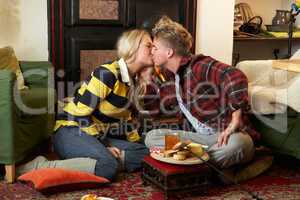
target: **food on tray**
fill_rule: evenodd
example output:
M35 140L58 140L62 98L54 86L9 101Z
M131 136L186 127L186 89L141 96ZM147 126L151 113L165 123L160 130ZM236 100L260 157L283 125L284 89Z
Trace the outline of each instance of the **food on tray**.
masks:
M173 146L171 150L165 150L162 154L162 156L168 158L172 158L176 160L180 160L181 161L186 159L190 157L202 156L204 153L204 151L201 144L195 143L189 140L185 141L182 141L177 143Z
M174 150L184 149L184 147L185 147L190 143L192 142L189 140L185 140L187 141L182 141L175 144L172 148Z
M193 143L188 144L187 147L189 150L189 151L198 156L202 156L204 153L204 151L201 144L195 143L191 142Z
M97 200L97 195L91 194L87 194L89 195L85 195L80 199L83 200Z
M183 155L187 157L191 154L190 153L188 150L182 150L180 151L179 151L175 154L182 155Z
M96 195L92 194L86 194L88 195L84 195L82 198L81 196L81 200L113 200L113 199L105 197L100 197Z
M179 151L177 150L166 150L163 152L163 156L166 157L171 157L177 152Z
M174 154L173 157L173 159L178 160L185 160L186 158L186 156L184 155L178 154Z

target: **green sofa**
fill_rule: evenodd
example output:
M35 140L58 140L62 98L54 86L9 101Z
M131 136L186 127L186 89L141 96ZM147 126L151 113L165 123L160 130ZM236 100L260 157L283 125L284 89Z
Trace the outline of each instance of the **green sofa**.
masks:
M22 90L14 89L16 77L14 73L8 70L0 70L0 152L0 164L4 164L6 169L6 177L8 182L12 182L14 179L15 164L23 160L28 154L33 152L35 147L42 143L44 140L48 139L53 130L54 122L54 104L55 100L54 79L53 68L50 62L20 62L21 69L28 89Z
M256 128L261 134L262 137L261 142L264 146L271 148L275 153L287 155L292 156L300 160L300 113L288 108L287 112L282 114L258 115L254 116L254 114L251 119Z
M248 79L249 85L249 101L251 105L253 115L252 119L254 127L262 134L262 144L271 148L275 152L286 155L289 155L294 157L300 159L300 83L300 73L289 68L297 63L292 60L286 60L282 61L278 60L251 60L238 63L236 67L245 73ZM284 67L286 69L278 69L278 66Z

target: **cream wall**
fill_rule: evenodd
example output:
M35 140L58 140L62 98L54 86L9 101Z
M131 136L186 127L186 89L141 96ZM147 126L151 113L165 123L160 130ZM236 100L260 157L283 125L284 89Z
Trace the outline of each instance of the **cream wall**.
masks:
M234 6L235 0L197 0L197 11L196 46L196 53L202 53L213 57L219 60L228 64L231 64L232 60L233 38L233 26L234 10Z
M0 40L0 47L10 45L14 47L17 55L20 60L48 60L47 9L47 0L0 0L0 25L1 29ZM232 35L234 4L235 0L198 0L197 15L196 42L196 53L204 53L224 62L230 64L232 56ZM266 23L270 23L276 9L280 8L289 9L291 0L236 0L236 2L248 2L253 9L255 14L261 15ZM300 24L300 18L298 15L297 24Z
M1 29L0 38L0 47L8 45L13 46L15 50L17 56L19 60L48 60L48 38L47 15L47 0L0 0L0 25Z
M254 15L258 15L262 17L264 22L264 24L272 24L272 20L276 13L277 8L278 9L289 10L291 9L291 5L294 0L236 0L236 3L244 2L250 5L251 9L252 10ZM299 26L300 24L300 16L297 16L296 19L296 25Z
M202 53L213 57L230 65L232 61L233 41L233 29L234 7L235 4L241 2L245 2L249 4L254 14L262 16L265 24L272 24L272 19L276 13L276 9L282 9L289 10L292 2L295 2L291 0L225 0L197 0L197 14L196 37L196 53ZM296 19L296 25L300 28L300 15L298 15Z
M248 3L254 15L258 15L262 17L264 24L272 24L272 19L274 16L276 12L276 9L280 9L283 8L283 0L236 0L236 3L240 3L243 2Z

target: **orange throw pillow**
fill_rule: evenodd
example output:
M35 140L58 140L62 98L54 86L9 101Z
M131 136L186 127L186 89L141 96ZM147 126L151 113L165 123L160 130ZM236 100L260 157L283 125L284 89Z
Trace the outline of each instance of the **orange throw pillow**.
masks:
M24 174L18 177L18 180L22 182L27 182L37 190L43 193L52 193L66 191L70 191L80 189L93 188L98 187L110 182L109 180L103 177L96 176L96 175L84 172L73 170L69 170L57 168L41 168L43 169L34 170Z

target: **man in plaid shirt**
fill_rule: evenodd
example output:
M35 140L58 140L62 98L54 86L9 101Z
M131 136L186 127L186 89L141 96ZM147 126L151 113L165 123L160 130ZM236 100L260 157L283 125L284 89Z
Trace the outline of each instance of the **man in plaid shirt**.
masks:
M149 148L154 147L164 147L164 135L173 132L179 132L182 140L190 139L195 142L208 145L208 152L213 162L222 168L226 168L236 164L248 162L253 158L254 152L254 141L259 140L259 135L251 126L247 117L247 111L249 110L248 99L248 85L246 76L239 70L218 61L208 56L200 55L191 56L190 51L192 44L192 38L189 32L179 24L164 16L155 26L153 30L153 44L152 53L155 64L164 68L173 73L171 80L175 78L176 82L160 89L159 93L160 107L169 110L173 108L175 104L179 105L179 114L187 123L183 130L158 129L148 132L146 136L145 143ZM146 100L145 106L150 106ZM147 90L151 93L151 89ZM153 91L158 92L158 90L152 90Z

